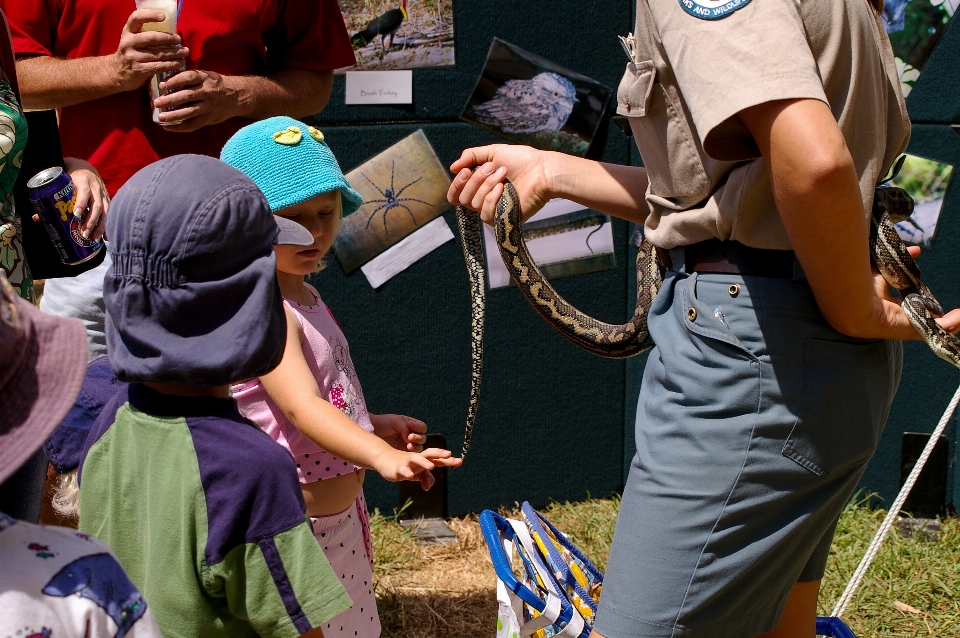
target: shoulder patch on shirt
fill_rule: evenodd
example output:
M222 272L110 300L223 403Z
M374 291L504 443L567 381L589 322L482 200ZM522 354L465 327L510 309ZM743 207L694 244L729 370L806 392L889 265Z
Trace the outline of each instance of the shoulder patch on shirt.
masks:
M731 14L747 5L752 0L679 0L681 7L689 14L695 17L705 20L716 20L721 19Z

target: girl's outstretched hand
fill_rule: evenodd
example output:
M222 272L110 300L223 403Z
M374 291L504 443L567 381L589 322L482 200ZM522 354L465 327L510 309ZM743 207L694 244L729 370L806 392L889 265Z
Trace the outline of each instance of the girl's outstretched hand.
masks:
M423 490L429 490L435 481L430 471L436 467L456 467L462 464L462 458L454 458L451 451L438 448L430 448L418 453L391 450L385 454L381 455L373 465L375 470L385 479L392 482L407 480L420 482Z
M370 414L370 418L374 428L374 433L397 450L412 452L421 452L426 441L427 426L424 422L409 416L393 414L384 414L380 415Z
M496 206L503 192L503 181L508 178L517 189L524 221L541 209L550 200L545 164L550 160L550 153L525 146L497 144L464 150L460 158L451 165L450 169L455 175L448 193L448 201L454 205L461 205L479 212L483 221L488 224L493 223Z

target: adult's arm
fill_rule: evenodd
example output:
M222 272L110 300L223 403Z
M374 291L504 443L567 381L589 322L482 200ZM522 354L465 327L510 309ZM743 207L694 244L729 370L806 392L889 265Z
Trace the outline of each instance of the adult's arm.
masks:
M484 222L492 223L496 205L503 191L503 179L509 179L517 189L521 205L522 217L525 221L553 198L566 198L598 211L642 224L649 210L644 198L647 185L647 177L645 168L603 163L555 152L538 150L529 147L500 144L466 149L458 160L451 165L451 171L456 174L448 193L448 199L452 204L465 206L480 212Z
M833 328L846 335L865 338L915 339L919 337L880 276L872 271L868 249L869 232L853 160L830 108L820 100L799 99L771 101L742 110L739 117L749 130L771 172L775 200L787 233L823 315ZM960 330L960 310L953 310L938 322L951 332Z
M189 132L239 116L254 119L261 119L277 115L300 117L316 114L325 107L329 99L333 82L333 71L317 71L298 69L284 69L267 76L226 76L210 71L192 70L181 73L161 85L161 89L180 89L155 100L154 105L159 108L177 107L175 111L160 114L160 122L184 120L182 124L166 126L166 130L173 132Z
M43 55L21 56L16 63L24 108L41 110L67 107L142 87L152 75L178 69L189 54L188 47L176 48L180 43L180 36L153 31L141 32L144 23L162 21L164 14L151 10L136 10L130 16L120 35L117 51L109 55L66 59Z

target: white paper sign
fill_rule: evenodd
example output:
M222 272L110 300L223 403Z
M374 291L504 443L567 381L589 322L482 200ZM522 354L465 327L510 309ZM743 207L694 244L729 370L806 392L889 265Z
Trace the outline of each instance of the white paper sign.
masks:
M613 234L611 224L607 223L597 232L596 226L582 228L526 241L527 247L536 263L541 266L602 254L614 252ZM509 285L510 277L498 250L494 229L488 225L483 225L485 257L489 287L495 289ZM588 208L573 201L563 199L552 199L527 222L531 223L584 210Z
M346 73L345 96L345 103L349 105L354 104L412 104L413 100L412 77L412 70L399 70L397 71L352 71Z
M438 217L417 230L361 267L361 270L368 280L371 286L375 289L441 245L455 238L453 233L443 217Z

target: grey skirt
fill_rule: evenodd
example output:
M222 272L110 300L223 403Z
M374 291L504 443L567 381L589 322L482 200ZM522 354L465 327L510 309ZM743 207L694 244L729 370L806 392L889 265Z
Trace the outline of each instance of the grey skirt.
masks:
M595 628L608 638L641 637L751 637L775 627L793 585L821 579L836 523L876 447L899 380L903 349L899 342L853 339L837 333L823 320L807 282L763 277L669 272L649 315L650 331L657 346L649 355L639 399L636 426L637 447L622 500Z

